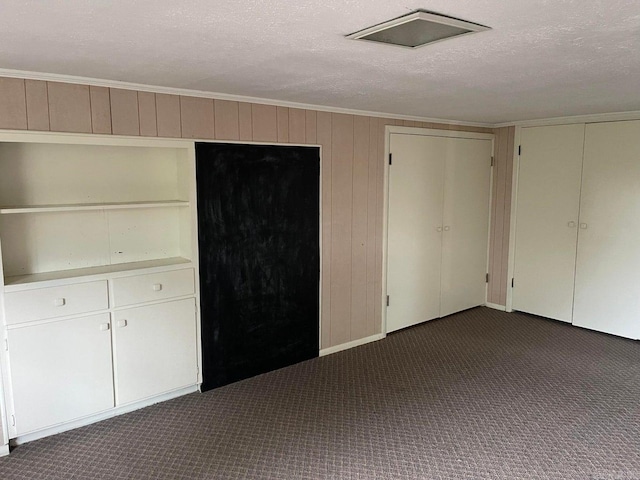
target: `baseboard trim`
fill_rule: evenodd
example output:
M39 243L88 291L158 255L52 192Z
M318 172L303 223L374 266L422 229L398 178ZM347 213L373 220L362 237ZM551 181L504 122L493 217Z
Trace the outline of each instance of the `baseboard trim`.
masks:
M338 345L324 349L321 349L319 355L321 356L325 356L362 345L380 340L386 337L382 332L381 334L377 334L367 337L349 342Z
M494 310L506 311L506 307L502 305L501 305L488 302L485 305L489 308L496 309Z
M198 385L193 385L134 403L111 409L100 413L76 420L19 436L11 440L11 445L18 445L77 428L95 423L100 421L127 413L165 401L198 391ZM7 452L9 447L7 445Z
M10 451L9 449L9 445L8 444L6 445L0 445L0 457L6 456L9 455Z

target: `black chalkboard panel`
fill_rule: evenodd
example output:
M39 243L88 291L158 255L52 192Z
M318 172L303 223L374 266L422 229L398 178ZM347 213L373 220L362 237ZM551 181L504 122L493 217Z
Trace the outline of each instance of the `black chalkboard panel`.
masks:
M196 155L203 364L203 391L319 356L319 148L311 147L196 143Z

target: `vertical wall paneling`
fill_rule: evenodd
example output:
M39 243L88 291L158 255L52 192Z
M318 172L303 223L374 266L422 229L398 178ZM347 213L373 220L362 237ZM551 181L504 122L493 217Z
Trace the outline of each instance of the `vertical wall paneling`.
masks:
M25 83L24 79L4 78L0 78L0 128L5 129L27 129L27 113L26 106Z
M283 107L277 106L277 141L281 143L289 143L289 110L287 107Z
M253 140L259 142L276 142L278 137L277 126L277 107L268 105L256 104L251 104L252 118L252 130Z
M369 148L368 171L367 210L367 263L366 261L367 294L366 309L367 307L368 332L371 335L381 332L381 322L377 318L375 314L375 304L380 302L380 297L375 297L376 271L376 224L378 176L381 169L381 160L384 154L379 152L378 147L378 139L379 127L381 120L377 118L371 118L369 128Z
M385 125L406 125L415 127L493 132L483 127L459 127L433 123L356 116L230 101L124 90L54 82L36 82L0 77L0 128L17 130L22 129L87 133L141 135L176 138L212 138L227 140L320 144L322 148L322 334L321 347L326 348L381 332L382 312L382 273ZM496 149L496 170L492 208L492 234L490 268L489 302L504 304L508 247L509 209L514 128L497 130Z
M165 137L178 138L182 137L181 126L180 97L176 95L158 94L156 96L157 132L159 137Z
M506 163L504 160L506 157L507 138L506 131L501 131L496 138L496 156L499 159L495 163L492 214L492 219L491 223L494 234L492 237L492 246L493 256L491 262L491 269L493 273L493 280L489 286L490 292L489 298L491 303L500 304L500 288L502 265L502 257L500 253L502 250L502 237L504 226L504 210L502 207L504 201L505 195Z
M140 129L138 103L138 92L129 90L118 89L110 88L112 131L114 135L131 135L135 136L140 135Z
M149 92L138 92L138 110L139 116L140 136L149 136L153 137L157 136L157 117L155 93Z
M341 344L350 341L351 299L352 288L351 281L352 256L353 174L354 121L353 115L337 114L332 114L332 126L331 209L331 291L331 344Z
M221 140L239 140L239 111L238 102L221 100L214 100L214 105L215 115L214 119L215 129L215 138Z
M332 245L331 241L332 221L331 203L332 199L331 190L332 144L332 119L330 113L317 112L317 143L321 145L321 149L322 215L322 284L321 313L321 345L326 348L327 346L338 345L332 342L331 331L331 264ZM307 121L307 134L309 134L308 128L309 124Z
M180 104L182 131L182 138L214 139L214 131L214 115L213 100L211 99L186 96L180 96Z
M49 113L46 82L34 80L25 80L26 94L26 100L27 118L28 130L34 130L47 131L50 129L49 120Z
M289 142L299 144L305 143L305 111L300 109L291 108L289 111Z
M90 86L90 100L91 116L92 132L98 134L112 134L111 112L110 95L109 88L103 87Z
M320 143L317 139L317 112L308 110L305 110L305 127L306 143L313 144Z
M48 92L50 123L50 131L81 133L92 133L90 95L88 86L55 82L47 82Z
M351 269L351 326L350 339L357 339L372 335L367 317L367 269L368 199L369 151L370 117L355 116L353 131L352 206Z
M503 127L495 130L494 165L491 213L491 226L489 256L489 269L490 281L488 286L487 301L497 305L505 306L508 281L507 275L508 269L511 197L512 186L515 127Z
M238 106L239 116L238 120L239 122L239 139L245 141L253 141L252 120L252 105L248 103L240 102Z

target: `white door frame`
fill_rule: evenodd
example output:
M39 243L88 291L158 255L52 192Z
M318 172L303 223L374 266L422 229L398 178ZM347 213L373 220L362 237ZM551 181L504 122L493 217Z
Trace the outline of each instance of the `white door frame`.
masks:
M382 247L382 295L380 300L381 304L381 329L382 335L386 335L387 331L387 268L388 246L389 182L389 169L390 139L391 134L403 134L425 136L456 138L491 140L492 144L492 157L494 156L495 148L495 135L493 134L432 129L415 127L392 126L386 125L385 130L384 182L383 204ZM490 191L492 191L493 179L493 166L491 172ZM489 219L489 237L491 224ZM492 201L491 194L489 201Z

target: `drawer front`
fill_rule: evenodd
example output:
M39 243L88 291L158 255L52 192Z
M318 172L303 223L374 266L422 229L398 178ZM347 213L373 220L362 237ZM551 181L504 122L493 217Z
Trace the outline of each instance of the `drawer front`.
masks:
M107 309L109 305L108 297L107 280L36 289L5 293L5 308L7 324L9 325L64 316L98 311Z
M118 307L194 294L195 293L194 276L194 269L185 269L159 273L118 278L113 280L114 307Z

